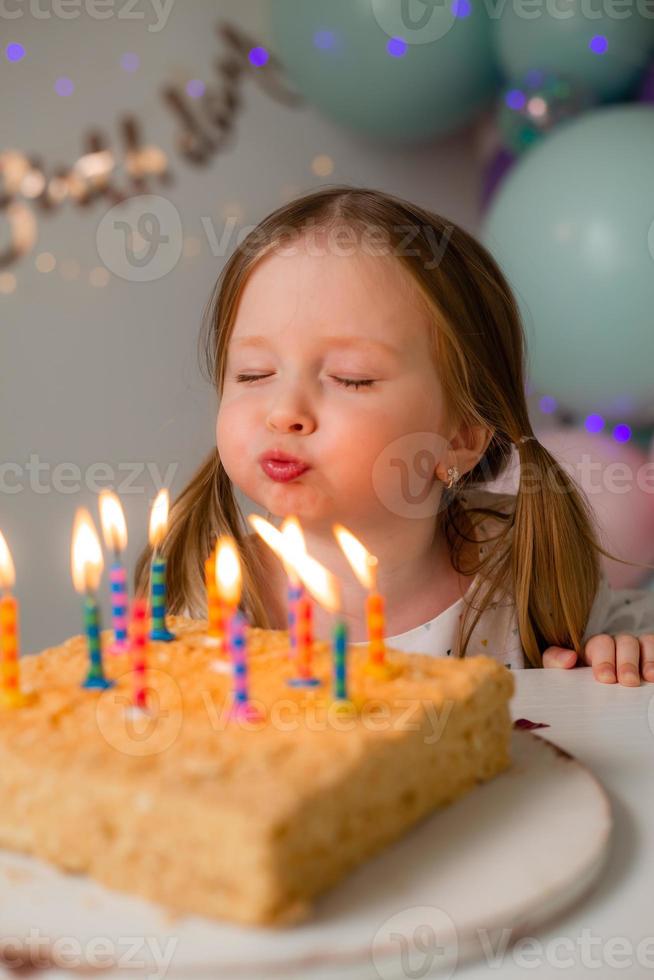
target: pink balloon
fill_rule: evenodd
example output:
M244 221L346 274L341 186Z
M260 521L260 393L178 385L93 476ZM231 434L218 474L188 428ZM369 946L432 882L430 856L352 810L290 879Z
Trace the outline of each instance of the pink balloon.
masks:
M617 442L612 438L571 427L555 427L540 432L539 439L583 489L596 516L601 543L609 551L627 560L654 564L654 444L650 458L635 445ZM602 563L610 585L616 589L636 587L651 578L650 570L624 565L602 557ZM488 486L492 491L516 493L518 484L518 454L503 477Z

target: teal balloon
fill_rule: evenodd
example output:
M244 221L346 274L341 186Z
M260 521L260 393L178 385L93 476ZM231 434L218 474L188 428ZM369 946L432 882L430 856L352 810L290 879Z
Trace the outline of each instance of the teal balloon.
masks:
M271 10L273 31L279 56L300 93L329 117L365 135L391 143L423 142L458 128L492 100L499 87L500 77L492 50L490 21L482 0L273 0Z
M633 104L597 108L557 129L520 159L504 180L485 217L480 236L506 274L518 300L526 332L530 379L536 390L555 397L563 408L576 414L599 413L611 420L646 425L654 423L654 107Z
M609 4L596 3L592 7L595 16L588 16L588 0L557 0L553 6L544 3L526 12L520 3L507 3L494 25L495 42L498 60L508 78L517 78L531 69L548 70L585 85L600 99L607 100L623 97L637 81L645 68L654 43L654 18L642 16L638 2L630 4L627 11L621 8L619 17L615 16Z

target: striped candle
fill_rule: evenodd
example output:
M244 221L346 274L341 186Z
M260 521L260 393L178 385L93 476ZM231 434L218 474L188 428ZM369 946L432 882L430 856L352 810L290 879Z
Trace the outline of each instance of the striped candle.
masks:
M18 622L18 603L15 597L10 593L3 596L0 600L0 640L2 656L1 663L0 688L0 706L7 708L14 708L21 707L33 701L35 697L21 691L19 687Z
M151 567L151 590L152 626L150 638L154 640L169 642L175 639L175 635L167 629L165 620L166 610L166 560L155 553Z
M234 702L230 712L230 718L236 718L254 720L258 718L259 714L249 700L248 693L247 661L246 650L246 639L245 634L246 618L238 608L229 620L228 631L229 650L232 662L233 678L233 692Z
M346 668L347 646L347 630L345 622L341 620L337 620L333 628L333 645L332 649L333 657L333 696L335 700L347 700L347 685Z
M175 639L174 634L167 629L165 620L166 612L166 563L159 551L167 533L169 505L169 494L167 488L162 488L157 495L151 509L149 531L149 542L152 548L151 579L151 602L152 624L150 639L167 642Z
M132 664L134 676L134 690L133 701L134 707L145 710L147 706L147 691L145 678L147 664L148 642L148 613L147 602L143 597L134 598L130 625L132 660Z
M105 677L103 669L100 634L100 622L99 609L96 595L89 591L84 597L84 625L87 641L89 660L89 669L86 679L81 685L86 688L103 689L111 687L113 683Z
M313 604L310 596L303 592L296 604L296 662L297 672L296 676L288 679L288 684L292 686L317 686L321 683L319 679L313 675L312 667L314 634L313 629Z
M114 640L109 649L109 653L125 653L129 650L127 611L127 573L123 562L117 557L110 567L109 572L112 618L112 624L114 632Z

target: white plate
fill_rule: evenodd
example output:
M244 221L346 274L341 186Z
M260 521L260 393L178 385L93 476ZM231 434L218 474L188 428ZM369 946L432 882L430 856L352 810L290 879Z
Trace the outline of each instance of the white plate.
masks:
M40 861L0 851L0 939L31 939L32 948L50 947L52 958L68 977L90 963L104 967L97 976L121 978L135 974L153 977L220 978L343 978L452 976L457 963L479 957L528 933L585 894L603 866L612 823L608 795L589 770L562 750L528 731L515 730L512 743L513 767L425 820L402 839L357 870L318 901L312 921L283 930L241 927L193 917L175 919L157 905L110 891L82 876L65 875Z

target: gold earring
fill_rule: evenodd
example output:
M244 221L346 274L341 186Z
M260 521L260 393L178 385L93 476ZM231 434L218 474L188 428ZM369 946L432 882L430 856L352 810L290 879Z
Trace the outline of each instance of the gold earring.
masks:
M449 482L447 484L447 489L451 489L458 480L460 478L460 474L456 466L452 466L447 469L447 474L449 478Z

